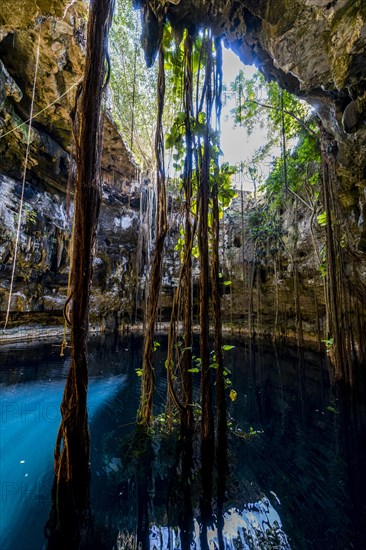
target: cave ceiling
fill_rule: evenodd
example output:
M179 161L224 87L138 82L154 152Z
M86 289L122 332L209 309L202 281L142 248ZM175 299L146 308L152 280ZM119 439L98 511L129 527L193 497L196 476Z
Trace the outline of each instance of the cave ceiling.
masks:
M366 74L366 2L362 0L236 0L135 0L135 6L141 8L144 29L142 38L147 64L151 64L155 57L159 39L158 22L167 18L179 33L184 27L195 33L204 26L210 26L216 36L223 36L227 45L236 53L244 63L257 65L268 80L275 79L282 87L303 97L321 109L328 103L337 102L340 109L344 109L349 102L358 100L357 111L361 112L365 108Z
M152 64L156 56L162 20L168 19L178 33L187 27L193 34L206 26L210 27L216 36L222 36L227 44L245 64L256 64L268 80L275 79L281 86L305 99L314 106L328 131L334 135L339 145L341 163L347 166L354 157L355 143L359 158L353 179L364 182L365 174L366 112L366 0L198 0L133 0L136 7L141 9L143 24L142 42L148 64ZM54 98L62 93L82 76L85 33L86 3L81 0L22 0L18 2L2 0L0 14L0 57L10 79L4 74L2 80L4 90L0 90L0 105L7 98L7 106L11 103L17 115L23 116L29 109L29 99L32 89L37 32L37 26L42 19L40 72L37 93L37 111L43 108ZM72 104L72 93L37 120L39 130L45 127L64 149L68 147L69 123L68 117ZM118 136L111 127L112 150L104 155L104 164L118 170L118 156L123 154L126 175L135 172L124 145L118 150ZM19 93L14 91L18 85Z

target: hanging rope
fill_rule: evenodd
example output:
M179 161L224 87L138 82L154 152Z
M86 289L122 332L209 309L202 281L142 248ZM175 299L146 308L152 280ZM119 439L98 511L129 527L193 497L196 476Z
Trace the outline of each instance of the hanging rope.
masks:
M37 46L35 70L32 94L30 116L29 121L27 141L22 180L22 187L19 211L16 237L14 249L14 253L12 271L7 308L6 317L4 326L4 330L6 329L9 319L12 295L16 265L18 246L21 226L24 196L25 185L27 170L30 146L34 104L37 78L39 65L40 44L41 38L41 22L39 27L38 42Z
M59 100L63 98L65 96L74 88L80 84L83 79L83 77L82 77L76 82L62 94L55 99L54 101L49 104L43 109L35 114L32 113L32 117L25 121L20 124L14 128L8 131L0 136L0 140L19 129L23 126L29 123L47 110L55 104L59 102Z

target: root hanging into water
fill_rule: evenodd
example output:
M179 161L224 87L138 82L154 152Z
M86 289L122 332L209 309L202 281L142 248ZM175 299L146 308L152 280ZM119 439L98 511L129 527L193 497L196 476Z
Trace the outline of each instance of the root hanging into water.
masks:
M162 119L164 107L165 85L164 52L163 47L160 44L159 57L158 94L158 109L155 148L157 164L157 214L155 244L149 289L147 320L147 328L144 342L142 366L142 382L140 408L138 414L138 423L147 427L150 423L152 414L153 398L155 386L155 378L153 361L154 347L154 335L160 291L162 266L163 249L167 230L167 212L165 178L164 149L164 141Z
M53 504L47 527L49 548L78 548L84 543L90 529L89 458L89 436L87 406L88 372L87 353L88 315L93 266L93 254L101 201L100 169L102 141L102 112L101 108L103 84L105 76L104 62L105 56L105 47L112 15L113 5L112 0L94 0L91 4L88 24L86 61L84 82L79 104L80 114L77 120L75 145L77 169L75 203L75 227L72 266L73 307L71 314L71 338L72 344L71 363L61 405L61 422L57 437L54 458L55 475L53 493Z

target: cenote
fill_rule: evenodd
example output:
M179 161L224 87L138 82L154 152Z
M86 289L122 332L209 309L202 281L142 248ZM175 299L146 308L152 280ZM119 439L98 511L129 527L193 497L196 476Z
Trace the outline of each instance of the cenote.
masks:
M136 434L136 412L139 403L140 381L136 373L141 364L142 336L121 336L92 337L89 346L89 364L90 374L88 404L91 439L91 485L92 507L96 529L95 548L133 548L131 541L136 539L142 548L182 548L182 533L191 548L351 549L364 547L365 536L366 442L363 436L366 420L365 402L361 391L350 395L330 379L325 356L289 348L278 350L272 345L258 347L247 342L229 341L234 347L227 352L226 361L237 397L228 407L229 427L227 461L213 465L210 499L212 517L202 521L202 479L196 432L188 459L192 473L187 477L184 455L187 451L164 423L163 411L166 403L166 380L164 364L166 337L160 334L156 360L157 377L154 410L156 421L149 435L142 440ZM44 529L50 510L53 473L53 448L60 419L59 408L70 358L60 358L58 345L43 343L1 349L1 454L1 548L16 550L42 549L45 544ZM220 498L218 478L225 481L224 493ZM197 372L194 391L198 390L200 376Z
M356 0L0 0L0 218L1 550L287 550L365 550L366 542L366 1Z

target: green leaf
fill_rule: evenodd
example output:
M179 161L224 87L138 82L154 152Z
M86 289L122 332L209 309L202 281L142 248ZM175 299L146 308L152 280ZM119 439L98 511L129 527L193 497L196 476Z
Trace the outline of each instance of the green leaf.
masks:
M322 342L325 343L327 349L330 349L334 344L334 337L332 337L328 339L323 339Z
M235 346L233 345L229 345L225 344L227 345L223 345L222 348L223 351L229 351L235 348Z
M206 113L202 111L198 113L198 117L197 118L199 123L201 124L205 124L206 120Z
M224 281L223 284L224 286L228 286L232 285L232 281Z
M327 273L327 267L325 262L324 262L319 265L319 270L322 277L326 277Z
M196 373L200 372L200 369L197 367L192 367L190 370L189 368L187 372Z
M329 405L326 409L330 412L334 413L335 414L339 414L339 410L338 412L336 408L335 410L335 407Z
M325 227L327 223L327 216L326 212L324 212L317 216L317 220L319 225Z
M230 398L233 403L237 398L237 392L233 389L231 389L229 395Z
M199 252L198 245L194 245L196 246L192 247L192 256L195 258L199 258Z

